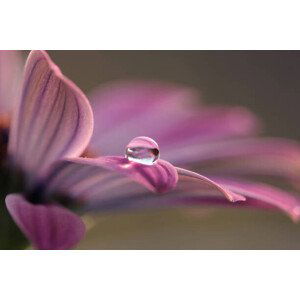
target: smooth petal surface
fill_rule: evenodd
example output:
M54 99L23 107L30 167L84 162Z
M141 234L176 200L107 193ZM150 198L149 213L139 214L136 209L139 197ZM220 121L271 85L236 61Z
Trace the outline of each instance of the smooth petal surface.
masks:
M25 77L23 85L23 90L18 109L13 119L12 128L9 141L9 153L16 164L24 169L28 174L43 175L48 169L50 164L58 159L66 157L74 157L80 155L86 147L91 137L93 126L93 118L91 109L87 99L75 84L62 75L58 67L52 62L47 54L43 51L32 51L28 58L25 69Z
M198 94L193 90L185 87L154 82L135 81L131 82L124 81L110 84L99 88L90 97L95 117L95 128L91 143L91 148L95 154L104 155L113 154L122 155L124 147L132 139L137 136L149 136L159 143L163 156L166 149L170 146L189 143L195 139L199 142L212 139L223 138L230 136L249 134L257 131L258 122L253 114L242 108L226 108L222 107L212 108L199 107Z
M194 90L170 84L161 84L160 82L124 81L101 86L89 96L95 117L95 126L91 144L93 150L96 154L105 155L122 155L125 147L131 139L137 136L148 136L155 139L158 132L162 129L162 119L166 127L170 127L174 125L178 119L191 114L186 108L190 102L194 102L198 95Z
M85 226L80 217L63 207L51 205L34 205L30 203L20 194L11 194L6 197L6 205L9 212L16 223L22 231L37 249L45 250L49 249L50 250L69 249L74 247L84 236L85 232Z
M154 165L150 166L130 162L126 159L122 157L102 157L97 159L81 158L76 158L63 161L57 165L47 180L47 188L46 193L51 194L55 194L59 193L67 195L82 202L107 201L110 199L121 199L136 193L143 193L147 191L158 193L163 193L167 192L175 187L178 179L177 171L172 165L167 162L160 160Z
M233 192L224 186L199 174L186 170L177 168L178 174L178 181L175 188L166 193L160 194L156 194L143 191L128 186L126 182L119 181L117 188L123 192L121 200L111 199L110 201L104 202L95 201L91 202L90 209L102 211L125 211L151 209L172 208L176 207L197 206L201 205L208 206L218 205L226 206L239 207L239 205L245 203L245 197L237 193Z
M69 195L74 199L78 199L84 206L87 209L103 211L109 210L116 211L123 210L170 207L186 205L190 205L188 200L192 198L200 204L214 202L215 199L220 202L226 202L242 201L246 199L243 196L236 194L207 178L196 173L181 169L176 169L170 166L161 160L155 165L157 169L139 164L136 170L137 164L131 163L120 157L107 157L98 159L84 159L80 158L74 159L60 163L48 180L48 194L60 193ZM171 174L174 170L178 172L178 183L177 180L177 173L175 178L169 175L170 171L165 172L166 167L171 169ZM168 190L161 183L167 182ZM165 192L161 193L163 187ZM175 187L175 180L177 183Z
M201 185L207 185L208 188L211 188L216 190L220 192L226 198L230 201L233 202L240 201L244 201L245 199L244 197L240 195L233 192L214 181L206 177L194 172L180 168L176 168L180 176L182 181L186 180L188 184L190 182L193 186L197 186L198 189L203 188ZM185 188L188 193L189 189L190 188L186 187Z
M160 159L153 165L149 166L138 163L130 162L126 159L122 157L105 157L102 159L102 164L108 168L114 171L120 172L125 175L128 176L137 182L144 185L149 189L155 192L162 193L167 192L175 187L178 179L178 175L175 167L166 161Z
M10 51L0 50L0 117L10 117L10 115L16 102L20 88L21 81L23 69L23 62L20 51Z
M284 191L280 189L266 184L246 181L229 179L219 178L215 178L216 181L232 191L240 194L246 196L246 201L245 203L247 206L261 208L274 208L284 212L288 215L295 221L299 221L300 217L300 199L296 197L292 194Z
M221 192L216 193L218 190L209 185L205 184L200 180L183 175L179 175L177 187L168 193L157 195L159 194L142 193L123 198L122 201L110 203L102 203L96 202L92 203L91 209L97 209L100 211L129 211L151 209L179 207L219 207L256 209L273 210L281 211L289 216L295 222L299 221L300 217L300 199L292 194L275 187L266 184L236 180L232 180L221 178L213 178L215 183L234 195L247 200L232 202L226 201L224 196Z
M260 128L259 122L253 114L245 108L239 107L220 107L216 106L208 107L203 107L190 107L191 111L191 116L177 121L176 126L160 135L160 138L164 146L164 150L167 152L174 147L190 145L198 145L209 142L209 141L222 140L232 137L251 135L258 132Z
M167 159L179 165L195 165L207 174L226 174L230 175L235 174L245 175L250 174L257 174L287 177L289 179L294 179L299 178L300 170L300 144L296 142L285 139L273 138L249 138L247 139L240 139L200 144L196 146L187 145L184 147L171 150L166 153Z

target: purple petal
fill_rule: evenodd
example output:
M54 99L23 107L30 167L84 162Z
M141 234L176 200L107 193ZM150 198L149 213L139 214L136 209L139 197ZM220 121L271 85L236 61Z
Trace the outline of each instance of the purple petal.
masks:
M135 181L146 186L147 188L151 190L159 193L163 193L173 189L177 185L178 175L175 167L166 161L160 159L153 165L149 166L133 162L129 162L126 158L120 157L105 157L101 159L100 157L102 165L114 171L120 172L125 175L130 177Z
M88 101L85 96L76 85L62 75L59 69L44 51L32 51L28 58L25 69L25 78L23 86L23 90L18 109L13 120L9 143L9 152L15 162L29 173L33 173L36 175L41 175L45 173L51 163L58 159L66 157L75 157L81 154L86 147L91 137L93 125L93 118L91 109Z
M135 210L155 209L181 207L200 205L212 205L236 207L245 203L245 198L242 196L231 191L211 180L193 172L185 170L178 170L179 174L178 182L176 187L168 192L167 193L159 194L150 193L144 190L143 191L133 188L126 183L119 181L117 188L123 192L119 197L113 197L107 201L91 201L90 205L90 209L94 209L102 211L111 211L116 212L124 210L126 211Z
M190 114L186 107L189 103L193 102L199 96L191 89L164 84L157 82L147 82L139 81L135 82L125 81L105 85L96 90L90 97L94 113L96 117L94 132L91 142L94 151L100 151L102 155L116 154L121 155L125 145L136 136L147 136L155 138L157 133L161 128L162 120L165 120L164 125L169 126L175 125L177 119Z
M201 141L235 135L247 134L255 132L257 128L257 121L253 114L242 108L201 108L195 99L199 97L195 91L181 86L163 84L158 82L138 82L123 82L107 85L98 89L91 97L95 118L95 128L91 143L92 150L97 154L102 155L114 154L122 155L124 147L131 139L137 136L148 136L156 140L164 153L168 146L189 143L194 140Z
M160 135L160 138L163 143L165 152L167 152L174 147L189 145L199 145L211 141L224 139L229 137L249 135L252 134L257 133L260 127L259 123L255 116L251 112L244 108L240 107L199 107L198 109L194 108L195 112L188 118L181 119L177 120L176 126Z
M97 159L81 158L70 159L59 163L47 180L47 194L58 193L66 194L80 201L92 202L93 201L106 201L116 197L120 198L138 193L142 193L148 190L158 193L164 193L174 188L176 185L178 177L176 169L170 164L162 160L157 161L157 163L151 166L143 165L129 161L122 157L102 157Z
M187 170L179 168L176 168L178 172L178 174L182 176L181 181L186 180L191 183L199 189L203 189L203 185L205 185L220 192L226 198L230 201L233 202L239 201L243 201L246 199L245 198L237 193L237 194L226 188L214 181L206 177L194 172ZM186 179L183 178L186 177Z
M206 143L195 146L186 145L186 147L178 148L167 153L168 160L180 165L186 165L195 164L201 169L211 173L215 172L219 174L251 174L274 175L286 177L289 179L299 178L300 170L300 144L296 142L284 139L274 138L251 138L247 139L241 139Z
M30 203L20 194L11 194L6 197L6 205L9 212L16 223L22 231L37 249L45 250L48 249L55 250L72 248L85 236L85 226L80 217L63 207L51 205L34 205Z
M158 194L142 193L134 195L134 193L121 201L109 205L106 203L93 203L92 208L106 211L138 210L164 208L196 206L208 206L215 207L222 206L230 208L244 208L253 209L276 210L282 211L292 218L296 223L300 218L300 199L291 194L272 186L254 182L249 182L238 180L232 180L221 178L214 178L215 185L221 185L223 189L230 191L231 194L246 198L246 201L240 201L234 202L224 201L224 194L220 193L216 194L217 189L193 177L183 175L179 175L177 187L168 193L162 194Z
M22 76L23 66L23 62L20 51L8 51L0 50L0 113L2 118L5 114L9 118L13 108L13 107L17 98L20 84Z
M246 204L251 207L274 208L284 212L288 215L295 221L299 221L300 217L300 199L291 194L284 191L278 188L265 184L253 182L249 182L240 180L236 180L220 178L215 178L216 181L232 191L240 194L246 196Z
M47 191L49 195L55 193L63 193L68 195L85 205L87 209L110 210L116 211L121 210L156 208L189 205L188 198L197 198L199 202L204 201L213 201L212 196L222 202L237 201L243 201L244 197L230 191L220 185L205 177L195 173L186 170L178 169L179 177L178 183L175 188L175 181L172 177L168 179L169 175L162 180L166 174L163 168L157 167L157 173L151 170L153 180L149 181L150 177L142 171L150 171L153 167L140 165L135 169L137 165L133 163L128 163L123 158L117 157L108 157L99 159L84 159L80 158L74 159L60 163L54 171L53 176L48 179ZM164 191L164 193L153 193L153 191L161 191L162 186L157 185L160 181L156 180L156 176L162 181L173 181L172 188ZM159 160L157 164L164 164L169 168L168 164ZM171 167L172 172L177 169Z

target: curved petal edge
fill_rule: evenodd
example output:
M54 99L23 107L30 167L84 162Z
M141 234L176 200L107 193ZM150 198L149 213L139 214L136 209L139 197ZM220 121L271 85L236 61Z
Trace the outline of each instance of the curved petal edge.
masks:
M188 177L189 178L198 180L203 183L205 183L219 191L227 199L232 202L241 201L246 201L245 197L241 195L231 191L223 186L212 180L204 176L194 172L184 169L180 168L176 168L178 172L179 175Z
M6 197L6 205L9 212L13 219L25 235L32 243L35 248L42 250L60 250L73 248L85 235L85 226L80 217L63 207L52 205L34 205L30 203L20 194L11 194Z
M91 137L93 129L93 114L88 100L81 90L72 82L63 75L60 70L52 61L45 51L31 51L26 62L22 94L12 121L12 126L9 138L9 153L13 161L26 171L28 174L33 173L40 175L45 173L53 161L66 157L75 157L81 155L87 146Z

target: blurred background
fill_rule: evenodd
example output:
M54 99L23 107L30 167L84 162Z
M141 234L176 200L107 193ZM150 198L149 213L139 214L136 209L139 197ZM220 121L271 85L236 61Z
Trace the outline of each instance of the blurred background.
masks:
M162 80L189 85L201 91L203 101L208 104L220 104L243 105L255 112L265 123L265 135L278 136L300 139L299 123L300 95L300 51L294 51L49 51L50 56L61 68L86 94L99 84L114 80L127 79L141 79ZM300 225L293 224L291 220L281 213L223 209L204 209L195 211L179 209L159 212L151 212L128 215L108 215L98 216L95 221L91 220L92 227L84 241L79 245L77 249L300 249Z

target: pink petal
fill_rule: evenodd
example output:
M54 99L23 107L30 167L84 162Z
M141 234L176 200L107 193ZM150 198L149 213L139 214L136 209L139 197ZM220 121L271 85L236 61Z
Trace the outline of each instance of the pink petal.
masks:
M155 139L155 133L162 128L162 119L167 127L175 124L178 119L190 114L190 111L186 109L191 102L195 102L195 98L199 96L191 89L170 84L162 84L159 82L125 81L105 85L96 90L90 97L95 117L96 115L94 133L91 142L94 151L100 151L101 155L112 154L123 155L124 147L132 139L137 136L148 136Z
M300 199L289 193L280 189L276 187L261 183L250 182L243 180L237 180L221 178L215 178L216 181L221 184L225 187L229 189L246 197L246 201L245 204L250 207L265 208L274 208L284 212L288 215L295 221L299 221L300 217Z
M47 171L51 163L58 159L66 157L74 157L80 155L86 147L91 137L93 126L93 118L91 109L88 100L75 84L62 75L59 69L51 60L45 51L32 51L28 58L25 69L25 77L22 95L18 110L13 120L9 143L9 152L15 162L30 174L41 175Z
M6 197L6 205L9 212L16 223L27 237L37 249L41 249L44 250L49 249L53 250L73 248L85 235L85 226L80 217L63 207L51 205L34 205L30 203L20 194L11 194Z
M151 166L143 165L129 161L122 157L101 157L96 159L80 158L69 159L58 164L47 180L47 194L59 193L66 194L80 201L85 201L89 202L96 201L106 201L116 197L120 198L137 193L142 193L148 190L158 193L164 193L174 188L176 185L178 177L176 169L170 164L162 160L157 161L157 163Z
M181 177L181 181L186 181L192 184L191 189L193 185L195 187L199 189L204 189L203 185L209 187L207 188L213 189L218 191L226 198L230 201L232 202L239 201L244 201L245 199L244 197L231 191L230 189L226 189L225 187L210 179L197 173L187 170L179 168L176 168L178 172L178 173ZM184 188L188 191L186 187Z
M224 194L220 193L216 194L216 189L202 181L192 177L183 175L179 175L177 187L168 193L162 194L156 194L142 193L134 195L134 193L129 197L125 198L121 201L109 205L106 203L93 203L92 208L102 210L114 211L125 210L138 210L164 208L195 206L210 206L212 207L225 206L229 208L246 208L251 209L278 210L284 212L296 222L300 220L300 199L291 194L272 186L266 184L221 178L213 178L215 183L232 194L247 200L245 201L238 201L233 203L228 201L224 201Z
M6 116L10 117L10 115L17 99L19 89L22 76L23 66L23 62L20 51L10 51L0 50L0 113L1 117Z
M48 180L47 191L49 195L57 193L67 194L68 195L85 205L87 209L110 210L116 211L122 210L169 207L191 204L186 200L191 197L196 198L200 201L206 201L213 202L215 197L222 202L226 199L232 201L243 201L244 197L230 191L220 185L205 177L187 170L177 169L179 176L179 180L175 188L175 181L172 175L168 175L158 164L164 164L172 173L175 168L160 160L155 166L157 166L157 172L152 167L140 165L136 168L137 164L127 162L123 158L117 157L106 157L98 159L84 159L80 158L69 160L59 164L53 174ZM171 189L169 185L168 190L164 189L164 193L153 193L153 191L157 192L161 192L163 187L159 181L164 182L172 182ZM152 175L152 179L148 176L147 173Z
M112 198L107 201L91 201L90 205L90 209L95 209L101 211L111 211L116 212L124 210L127 211L133 210L134 211L138 210L167 208L182 207L199 205L210 206L223 206L238 207L246 202L244 197L231 191L217 183L205 177L190 171L178 169L179 174L177 186L173 189L166 193L158 194L150 193L144 190L143 191L136 189L124 182L119 181L117 186L114 187L120 190L122 194L118 197Z
M121 157L106 157L100 158L103 165L110 169L114 171L120 172L125 175L130 177L135 181L146 186L147 188L151 190L159 193L163 193L173 189L176 186L178 178L177 172L175 167L166 161L159 159L155 164L151 166L143 165L138 163L130 162L126 159Z
M274 138L251 138L247 139L241 139L215 142L200 144L196 146L187 145L184 147L173 150L166 153L168 160L180 165L197 165L200 169L210 173L215 172L218 174L251 174L274 175L286 177L289 179L299 178L300 170L300 144L296 142L284 139Z
M229 137L249 135L258 132L260 125L257 119L251 112L244 108L240 107L201 107L197 108L194 108L194 113L188 118L181 119L177 120L176 126L160 135L160 138L163 143L165 152L167 152L174 147L190 145L199 145L211 141L224 139Z
M213 107L213 108L200 107L195 99L199 97L195 91L184 87L156 82L121 82L101 87L90 96L95 118L95 128L91 144L94 154L105 155L113 154L122 155L124 147L131 139L137 136L148 136L157 141L162 150L162 155L166 152L169 146L190 144L194 140L200 143L207 140L223 138L230 136L250 134L258 130L257 120L252 113L242 108Z

